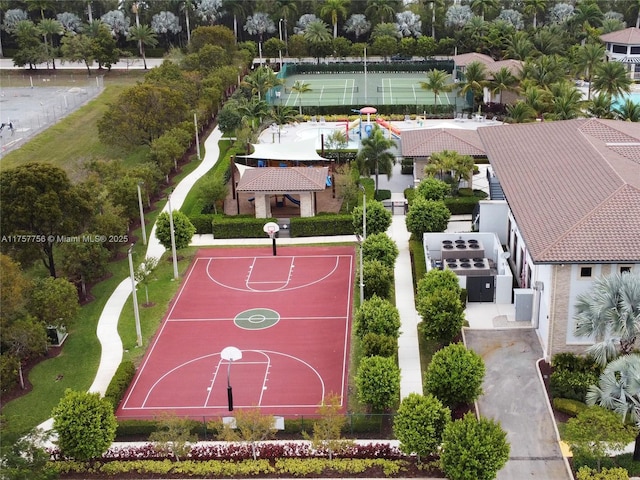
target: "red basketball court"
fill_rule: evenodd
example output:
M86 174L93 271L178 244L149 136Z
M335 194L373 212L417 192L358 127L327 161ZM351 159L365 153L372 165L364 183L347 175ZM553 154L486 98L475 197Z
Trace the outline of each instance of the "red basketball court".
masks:
M117 412L118 418L147 418L168 410L180 415L201 418L228 414L227 381L232 386L234 408L260 408L263 413L286 416L315 413L324 396L330 393L339 394L345 409L354 273L354 247L279 247L277 256L273 256L271 248L204 249L199 251L186 277ZM222 358L221 351L230 346L241 350L242 358L231 362Z

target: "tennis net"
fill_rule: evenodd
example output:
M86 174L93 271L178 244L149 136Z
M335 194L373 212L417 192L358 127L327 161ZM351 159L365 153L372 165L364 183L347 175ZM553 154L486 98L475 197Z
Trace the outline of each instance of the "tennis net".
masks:
M359 93L359 86L342 86L344 87L336 86L330 86L326 87L321 87L313 88L304 93L314 94L327 93L343 93L347 94L352 93ZM297 93L290 87L285 87L285 94Z
M405 92L412 92L419 91L422 89L418 86L377 86L377 93L384 93Z

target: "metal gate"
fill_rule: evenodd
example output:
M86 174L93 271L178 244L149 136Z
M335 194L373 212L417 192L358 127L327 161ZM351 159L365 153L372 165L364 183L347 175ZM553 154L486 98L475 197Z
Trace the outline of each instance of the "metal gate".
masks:
M495 277L491 276L467 276L466 286L468 302L494 302Z

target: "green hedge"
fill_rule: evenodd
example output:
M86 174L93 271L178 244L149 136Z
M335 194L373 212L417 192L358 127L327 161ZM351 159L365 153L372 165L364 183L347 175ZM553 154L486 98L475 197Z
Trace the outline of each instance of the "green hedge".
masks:
M574 416L578 415L581 412L589 407L584 403L577 400L570 399L564 398L553 398L553 405L554 409L566 414Z
M473 196L471 197L447 197L444 199L444 203L450 211L452 215L472 214L475 208L479 201L478 197Z
M374 198L378 201L383 201L391 198L391 191L389 190L382 190L382 189L377 191L376 198Z
M272 218L268 219L258 219L249 215L244 215L229 217L219 214L199 214L188 217L196 228L196 234L209 234L213 233L215 238L225 239L234 238L266 238L263 228L265 223L270 222L277 222L277 219Z
M353 221L353 216L346 214L322 214L312 217L295 217L291 218L290 233L291 237L306 237L318 235L320 232L326 235L350 235L354 234Z
M105 399L109 401L113 406L115 410L119 404L124 394L134 377L135 373L135 364L127 359L120 364L113 377L105 393Z

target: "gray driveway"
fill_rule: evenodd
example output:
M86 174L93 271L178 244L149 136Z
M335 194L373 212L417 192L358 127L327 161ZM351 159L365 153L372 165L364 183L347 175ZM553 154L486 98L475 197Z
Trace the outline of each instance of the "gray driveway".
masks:
M488 330L474 330L468 329L464 332L466 345L482 357L486 366L486 373L483 385L483 394L478 401L479 412L482 416L498 420L507 434L507 439L511 447L509 461L497 476L497 480L520 480L525 479L558 480L571 480L572 476L568 471L559 446L553 419L548 405L545 391L540 379L536 363L543 355L537 336L532 329Z

